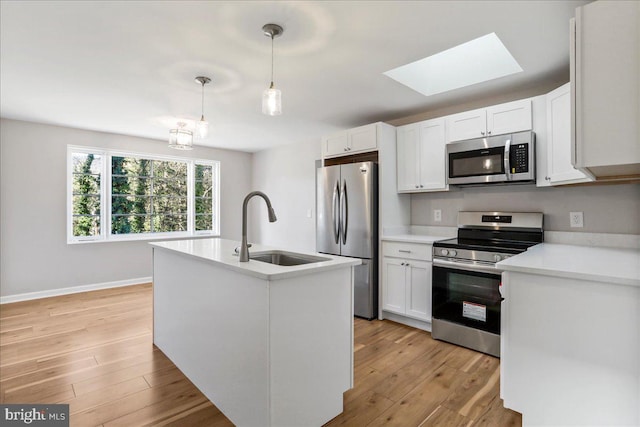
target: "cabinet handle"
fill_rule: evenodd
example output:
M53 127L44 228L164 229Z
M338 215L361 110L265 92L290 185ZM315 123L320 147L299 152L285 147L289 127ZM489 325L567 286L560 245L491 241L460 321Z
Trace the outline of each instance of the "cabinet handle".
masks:
M481 135L483 135L484 137L485 133L484 131L483 131L481 131Z
M420 185L420 188L423 188L423 185Z
M398 250L398 252L403 253L411 253L411 251L409 250Z
M410 266L410 264L409 263L405 263L405 266Z
M347 150L348 152L348 147L347 149L346 147L342 150L346 152Z
M487 135L491 135L491 131L487 131Z
M550 177L549 176L545 176L545 180L550 181Z
M419 186L417 185L415 185L415 188L419 188Z

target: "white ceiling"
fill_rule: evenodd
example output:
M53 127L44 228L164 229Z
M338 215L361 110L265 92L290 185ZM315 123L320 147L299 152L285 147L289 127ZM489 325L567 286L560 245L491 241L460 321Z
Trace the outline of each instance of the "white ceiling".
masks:
M209 137L196 144L253 152L274 146L296 142L316 142L327 133L380 120L387 121L422 112L518 90L553 79L568 79L569 21L580 1L241 1L1 1L0 6L0 112L2 117L158 139L166 144L169 129L179 118L200 119L201 86L193 81L198 74L211 77L213 82L205 87L205 116L211 125ZM524 70L524 72L425 98L381 73L492 32L496 33ZM275 40L275 85L282 90L283 116L269 117L261 114L261 94L270 82L270 39L262 34L261 27L268 22L283 25L285 34Z

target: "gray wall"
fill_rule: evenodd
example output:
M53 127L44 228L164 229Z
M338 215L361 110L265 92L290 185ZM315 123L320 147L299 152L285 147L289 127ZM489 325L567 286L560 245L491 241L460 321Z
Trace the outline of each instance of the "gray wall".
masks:
M259 152L254 154L253 183L255 189L263 191L269 196L279 220L274 223L268 223L266 205L260 200L251 202L251 208L254 221L252 229L256 230L256 241L269 245L306 251L315 251L315 160L321 158L321 143L316 140L277 147ZM311 217L306 216L311 210Z
M4 296L151 276L151 250L147 242L110 242L67 245L66 238L66 144L113 148L153 154L177 155L175 151L168 148L166 142L141 138L2 119L0 123L0 295ZM190 157L217 160L221 163L221 236L239 240L241 231L241 219L240 214L243 196L251 189L252 154L225 150L197 147L192 152L178 153Z
M640 184L633 184L567 186L548 188L538 188L531 186L517 186L473 187L441 193L416 194L411 196L411 220L413 225L428 225L457 226L457 212L462 210L531 211L544 213L545 230L605 233L640 234ZM580 211L584 213L584 228L569 228L569 212ZM442 222L433 222L433 209L442 209Z

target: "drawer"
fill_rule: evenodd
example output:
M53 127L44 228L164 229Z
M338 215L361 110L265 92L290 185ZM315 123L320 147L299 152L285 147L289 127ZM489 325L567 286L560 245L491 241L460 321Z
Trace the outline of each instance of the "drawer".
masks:
M383 256L386 256L400 258L422 260L427 261L431 261L432 257L432 245L427 244L395 242L389 242L385 241L382 245Z

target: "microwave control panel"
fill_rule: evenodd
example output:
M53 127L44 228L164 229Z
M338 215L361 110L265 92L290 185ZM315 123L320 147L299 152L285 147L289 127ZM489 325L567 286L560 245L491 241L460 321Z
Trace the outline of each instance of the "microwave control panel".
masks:
M511 174L520 173L525 173L529 172L529 152L528 143L520 143L511 147L510 159L509 160L511 167Z

